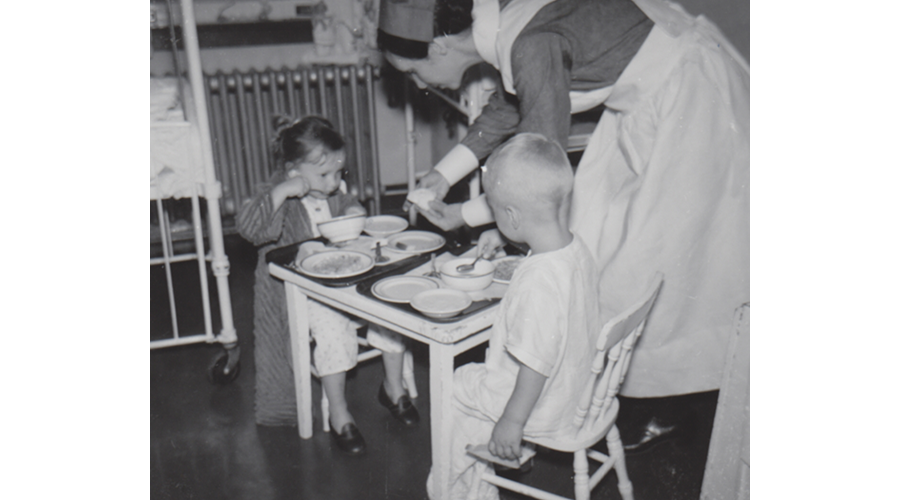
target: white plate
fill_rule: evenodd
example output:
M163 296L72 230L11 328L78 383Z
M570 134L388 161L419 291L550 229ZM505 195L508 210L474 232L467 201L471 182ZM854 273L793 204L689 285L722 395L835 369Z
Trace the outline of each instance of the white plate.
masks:
M389 215L372 216L367 218L365 223L364 230L367 234L376 238L385 238L389 236L400 232L404 230L408 227L408 222L401 217Z
M412 298L419 293L428 290L439 289L439 284L435 281L425 277L413 276L393 276L377 281L372 288L372 292L374 296L384 301L395 303L409 303Z
M347 250L331 250L314 254L304 258L299 265L299 270L305 274L312 277L330 279L351 277L365 273L374 267L374 258L364 253Z
M410 303L412 307L427 316L435 318L449 318L457 315L471 305L472 301L471 297L464 292L453 289L443 289L430 290L422 292L413 297Z
M509 284L512 276L512 272L507 276L503 276L506 267L513 264L513 271L521 264L522 256L508 256L497 259L491 261L495 266L493 281L503 284Z
M444 246L446 240L441 236L435 233L424 231L407 231L393 235L387 239L387 248L397 252L409 254L414 254L430 252L439 249Z

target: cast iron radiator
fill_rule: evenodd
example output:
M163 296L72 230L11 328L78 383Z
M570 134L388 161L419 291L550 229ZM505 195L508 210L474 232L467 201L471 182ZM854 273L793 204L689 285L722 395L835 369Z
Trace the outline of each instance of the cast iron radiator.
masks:
M375 118L374 79L379 77L379 69L370 65L353 66L318 66L266 71L222 73L204 76L217 178L223 186L223 214L235 215L245 200L252 196L256 185L266 180L275 168L269 145L273 136L272 117L276 114L283 114L297 118L311 114L323 116L331 121L345 138L348 170L346 180L351 192L367 207L370 214L381 213L380 198L382 191L380 183Z

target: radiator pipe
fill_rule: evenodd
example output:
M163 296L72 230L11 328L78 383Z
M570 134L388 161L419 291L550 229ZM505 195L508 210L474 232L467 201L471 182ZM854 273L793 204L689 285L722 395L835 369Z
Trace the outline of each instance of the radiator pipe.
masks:
M360 202L364 202L365 189L363 187L365 183L363 164L362 132L360 128L359 112L359 103L357 73L355 67L352 72L353 73L349 79L350 87L352 112L353 114L354 140L356 156L357 180L359 190L359 194L358 198Z
M327 108L326 85L323 68L319 67L316 71L319 89L320 105L319 115L323 116L327 116Z
M246 182L239 164L239 140L234 131L234 125L237 119L234 115L228 92L229 84L233 77L223 74L219 75L221 97L222 97L223 111L226 117L224 121L225 131L226 136L224 140L225 144L229 151L227 167L229 168L232 174L231 176L234 181L235 194L239 200L244 200L248 196L244 189Z
M251 119L249 115L249 107L245 93L245 76L235 72L234 76L236 81L235 96L237 101L239 133L243 137L249 138L253 137L251 127ZM251 141L247 141L246 156L246 169L249 185L251 189L260 182L255 166L257 162L254 148Z
M271 123L267 121L264 112L264 105L261 93L261 83L259 79L259 74L254 72L249 79L252 87L253 101L255 109L255 115L257 126L261 133L259 137L263 138L263 147L261 152L264 159L264 164L268 164L269 157L265 139L269 134L267 132L271 128ZM252 143L254 138L248 137L246 142Z
M375 115L376 109L375 105L374 92L373 69L371 65L366 65L365 74L367 90L367 97L369 104L369 124L371 139L372 161L372 179L374 203L375 207L374 214L381 214L381 199L382 191L380 173L380 166L378 156L378 146L377 131Z
M312 114L311 102L310 79L310 72L307 68L300 72L302 76L302 86L304 102L304 107L303 114Z

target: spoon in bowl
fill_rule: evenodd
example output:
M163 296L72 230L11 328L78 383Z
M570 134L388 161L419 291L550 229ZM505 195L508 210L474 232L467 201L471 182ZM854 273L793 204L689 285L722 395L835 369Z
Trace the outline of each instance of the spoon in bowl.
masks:
M478 255L475 260L474 260L469 264L464 264L457 266L456 271L460 273L466 273L470 272L475 269L475 266L478 260L482 259L483 255Z

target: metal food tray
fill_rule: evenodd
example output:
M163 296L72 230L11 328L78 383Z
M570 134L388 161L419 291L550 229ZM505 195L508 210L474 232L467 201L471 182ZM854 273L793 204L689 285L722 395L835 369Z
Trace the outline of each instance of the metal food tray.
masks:
M482 310L500 302L501 298L494 298L483 300L473 301L471 305L455 316L447 318L434 318L426 316L415 309L409 304L384 301L374 296L371 289L376 282L391 275L398 275L403 274L413 268L410 268L402 271L398 270L389 274L385 274L368 278L358 283L356 288L358 293L365 296L402 311L413 314L431 322L438 323L454 323L465 319L477 313Z
M377 265L367 272L354 276L339 278L318 278L307 275L292 266L300 245L308 241L327 241L320 237L295 243L274 249L266 253L266 263L273 263L304 278L326 286L339 288L355 285L365 280L373 279L376 281L381 278L389 275L405 273L428 261L431 252L414 255L383 266ZM434 251L439 253L443 248Z

